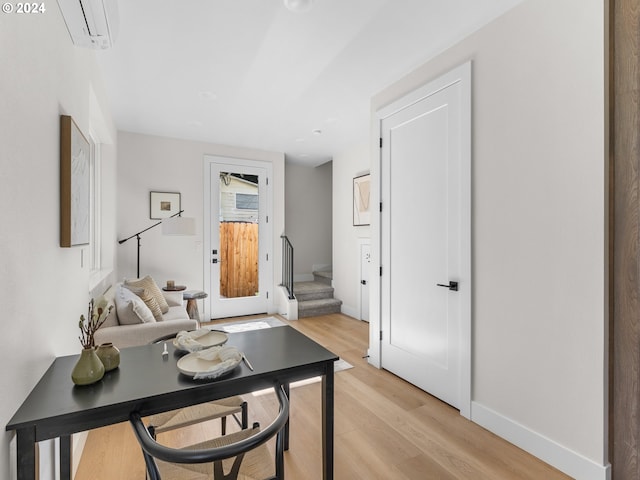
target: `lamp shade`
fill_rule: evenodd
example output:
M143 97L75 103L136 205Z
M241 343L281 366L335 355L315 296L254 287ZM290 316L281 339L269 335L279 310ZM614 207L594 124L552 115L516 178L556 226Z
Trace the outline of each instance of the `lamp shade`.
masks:
M195 219L190 217L175 216L177 217L166 218L162 220L162 235L195 235Z

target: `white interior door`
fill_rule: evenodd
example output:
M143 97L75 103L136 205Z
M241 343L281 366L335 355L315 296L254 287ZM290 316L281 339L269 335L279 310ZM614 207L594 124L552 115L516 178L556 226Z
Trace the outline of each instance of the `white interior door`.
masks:
M470 326L470 310L465 306L470 300L470 260L464 249L470 239L463 238L469 233L466 203L469 199L468 172L463 170L463 160L468 131L464 127L461 82L455 82L412 103L382 120L381 189L382 210L381 221L382 288L381 293L381 363L383 367L457 408L461 409L461 386L467 376L462 367L470 348L466 340Z
M360 285L360 319L369 322L369 283L371 259L370 244L364 242L360 244L360 278L361 276Z
M234 162L230 163L210 162L209 167L209 196L205 211L205 227L208 231L205 240L205 260L208 266L204 272L209 281L204 283L208 294L206 311L210 319L263 313L268 311L269 279L271 278L270 225L268 221L268 169Z

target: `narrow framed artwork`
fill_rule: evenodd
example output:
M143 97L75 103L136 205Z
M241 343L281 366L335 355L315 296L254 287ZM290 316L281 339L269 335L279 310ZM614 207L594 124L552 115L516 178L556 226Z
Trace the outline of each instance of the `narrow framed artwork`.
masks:
M353 178L353 225L355 226L370 225L370 173Z
M69 247L90 244L90 145L70 115L60 115L60 247Z
M170 217L181 211L181 194L177 192L152 192L150 194L150 219L159 220Z

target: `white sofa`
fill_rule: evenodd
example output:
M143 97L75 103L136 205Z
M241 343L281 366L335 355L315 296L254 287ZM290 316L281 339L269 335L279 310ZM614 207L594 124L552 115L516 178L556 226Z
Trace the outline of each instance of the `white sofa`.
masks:
M118 283L111 286L104 295L110 305L115 305L106 321L96 332L94 338L96 346L109 342L120 348L147 344L161 337L184 330L195 330L199 328L199 321L189 318L182 296L182 292L161 292L169 306L169 310L162 315L161 321L156 321L153 316L145 321L140 320L139 323L130 323L129 319L125 322L120 322L115 304L115 296L122 284Z

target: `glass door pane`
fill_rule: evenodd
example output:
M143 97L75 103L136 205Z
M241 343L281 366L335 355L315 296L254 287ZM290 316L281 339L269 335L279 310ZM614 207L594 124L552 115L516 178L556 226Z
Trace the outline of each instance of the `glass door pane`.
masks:
M220 270L219 283L220 298L233 298L259 296L259 176L230 172L220 172L219 179L219 236L220 240L219 263Z

